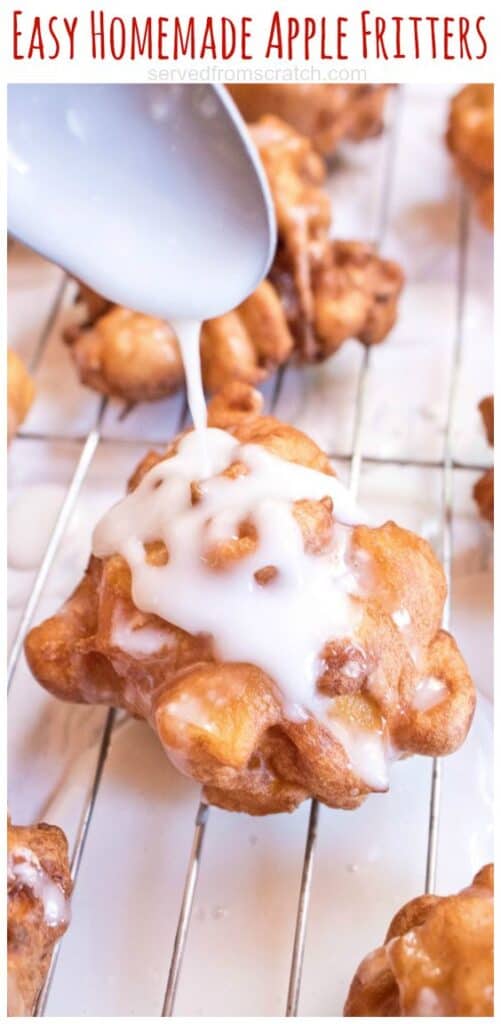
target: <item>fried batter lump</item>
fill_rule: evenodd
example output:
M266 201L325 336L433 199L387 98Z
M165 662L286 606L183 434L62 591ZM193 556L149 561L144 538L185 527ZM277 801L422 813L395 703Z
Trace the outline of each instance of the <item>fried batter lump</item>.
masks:
M166 322L119 306L113 306L88 289L80 289L79 303L84 312L84 322L72 327L65 335L83 383L102 393L131 402L160 399L176 392L183 385L184 369L176 336ZM205 387L212 392L219 390L230 380L242 380L253 385L258 384L290 357L293 346L293 340L279 299L273 287L266 280L239 307L224 315L204 322L201 334L202 371Z
M492 231L494 216L494 89L492 84L469 84L453 98L450 109L448 129L446 138L449 149L454 158L457 170L473 193L477 213L484 224Z
M444 897L425 895L410 901L394 917L383 945L368 956L360 965L352 983L344 1011L345 1016L359 1017L432 1016L461 1017L492 1016L494 975L493 956L493 898L494 870L492 864L482 868L474 878L471 886L454 895Z
M39 993L47 973L53 948L68 926L70 915L69 903L72 887L69 868L67 842L63 832L59 828L43 823L27 827L14 825L8 820L7 846L8 850L7 880L8 958L8 1016L31 1016Z
M82 299L87 307L87 324L66 332L65 339L70 346L82 382L97 391L110 396L117 396L129 402L160 399L174 393L181 387L184 377L182 362L176 337L167 323L120 306L111 306L87 288ZM96 310L105 310L93 323L92 317Z
M322 361L337 351L346 340L353 337L368 346L383 342L397 320L399 298L403 283L403 274L397 263L380 258L371 244L355 241L329 241L325 243L317 261L311 266L311 279L313 320L305 319L288 265L277 259L269 274L281 297L294 340L295 351L300 361Z
M254 122L264 115L275 115L292 126L299 133L310 139L315 149L325 156L331 156L344 138L357 141L379 134L383 127L383 113L389 85L366 85L312 84L308 85L278 84L252 85L239 84L226 86L247 122Z
M236 309L219 317L204 322L201 334L201 356L204 387L214 394L233 382L240 382L256 386L290 358L293 348L293 339L286 320L284 310L275 289L268 281L263 281L253 293Z
M323 188L326 168L306 139L276 117L266 116L249 127L266 171L276 209L279 240L276 254L269 276L281 299L294 340L295 352L304 361L320 361L331 355L348 338L357 338L366 345L378 343L386 337L396 319L398 298L403 284L402 271L396 263L380 258L372 246L356 241L331 241L328 236L332 217L330 201Z
M377 528L366 525L317 444L296 429L260 412L260 396L243 384L235 384L211 403L207 444L215 445L218 469L206 478L191 469L199 436L190 430L176 439L163 455L150 451L131 478L128 497L100 523L94 534L94 552L82 581L60 612L29 632L25 648L30 668L39 682L60 699L117 706L151 722L174 765L204 785L206 799L222 807L255 815L292 809L310 795L333 807L354 808L371 792L388 789L388 759L412 753L443 755L458 749L467 733L475 706L475 689L454 639L439 628L446 592L445 577L428 543L391 522ZM282 489L290 495L294 486L296 499L281 499Z
M296 298L296 319L300 322L303 333L313 337L314 317L314 300L312 284L313 265L321 259L332 217L330 199L324 188L326 173L325 163L313 150L309 140L277 117L266 116L250 126L250 132L260 155L271 190L277 219L278 245L274 263L285 268L290 275L292 288Z
M494 468L492 467L483 474L474 485L473 492L474 497L478 505L481 516L492 524L494 521ZM482 417L487 438L490 445L494 446L494 397L492 395L484 398L479 404L479 410Z
M8 441L10 442L17 432L18 428L24 420L32 403L35 392L34 385L20 357L14 350L8 349L7 356L7 394L8 416Z

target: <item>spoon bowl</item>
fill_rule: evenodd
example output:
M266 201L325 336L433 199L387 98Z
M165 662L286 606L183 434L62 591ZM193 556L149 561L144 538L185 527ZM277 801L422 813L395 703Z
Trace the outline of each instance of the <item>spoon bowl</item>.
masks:
M136 84L36 85L10 85L8 96L8 227L13 236L61 266L109 300L163 318L200 320L219 315L238 305L264 277L274 254L276 234L273 206L261 164L242 119L224 88L210 85Z

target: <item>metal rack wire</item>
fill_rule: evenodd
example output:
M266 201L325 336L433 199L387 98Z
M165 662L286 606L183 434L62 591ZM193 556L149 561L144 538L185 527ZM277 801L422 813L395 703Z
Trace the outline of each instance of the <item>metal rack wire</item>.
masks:
M444 615L444 627L449 624L452 553L453 471L483 468L454 460L452 442L462 352L465 272L468 230L468 204L464 194L461 199L456 294L456 323L447 402L447 423L442 458L433 460L371 457L366 459L363 453L363 434L368 378L371 360L370 350L366 348L359 373L351 452L348 456L331 453L331 457L349 462L351 491L357 493L364 461L384 464L429 467L442 470L441 525L441 555L449 587L449 596ZM23 432L20 439L66 441L79 445L81 450L51 537L13 643L8 664L8 686L14 679L25 636L38 607L50 571L98 447L107 443L102 428L108 401L104 398L99 405L93 426L86 437L66 437L59 434ZM167 973L167 982L161 1016L173 1016L178 983L181 972L202 858L204 838L210 821L210 807L202 801L198 808L171 958ZM320 809L318 801L311 800L298 900L285 1016L296 1016L298 1012ZM107 714L98 744L95 763L84 802L71 857L71 876L76 884L110 747L117 712L112 709ZM431 767L425 890L431 892L435 884L440 810L441 764L435 759ZM393 121L386 138L386 161L379 213L379 221L376 243L383 244L386 231L399 123L399 102L397 98ZM36 369L64 298L66 284L63 279L41 332L31 367ZM56 946L45 983L38 1000L35 1016L44 1016L58 959ZM270 405L272 410L277 406L286 370L278 372ZM187 416L186 402L179 417L179 427L184 426ZM113 438L113 442L137 444L137 440ZM147 445L148 441L141 438L139 443Z

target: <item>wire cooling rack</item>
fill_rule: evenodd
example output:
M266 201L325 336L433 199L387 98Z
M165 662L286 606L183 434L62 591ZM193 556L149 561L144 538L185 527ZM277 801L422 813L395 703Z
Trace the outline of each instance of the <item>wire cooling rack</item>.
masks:
M484 468L475 463L454 459L453 432L458 401L459 377L463 347L465 273L469 223L468 198L463 194L460 201L456 275L455 326L449 377L447 384L447 418L442 451L438 457L408 458L364 454L364 419L367 403L367 385L372 356L370 348L365 350L358 374L351 452L330 452L331 457L348 463L350 490L357 494L364 465L372 463L395 467L408 466L437 469L441 475L440 526L440 553L449 586L449 596L444 613L444 627L449 626L452 576L453 481L455 472ZM110 403L102 398L90 431L81 437L71 436L71 441L80 445L80 453L48 545L12 644L8 665L8 686L14 682L26 632L34 621L48 578L90 468L99 448L106 445L109 439L103 435L103 424ZM188 853L184 888L180 899L179 916L170 961L167 966L165 992L161 1016L173 1016L178 985L182 970L206 836L211 820L211 809L202 800L197 811L191 848ZM288 991L283 995L286 1016L296 1016L298 1012L312 884L314 875L319 816L322 812L316 800L310 803L292 947ZM71 854L71 874L76 887L117 718L117 713L112 709L106 714L96 757ZM380 196L376 242L379 247L384 244L388 220L388 211L395 170L395 151L403 112L401 95L395 97L391 121L384 139L385 155ZM431 765L424 891L429 892L435 888L442 768L441 761L435 760ZM35 348L31 369L36 375L49 337L65 300L69 281L62 279ZM44 1016L58 962L57 947L36 1010L36 1016ZM277 409L289 369L284 367L276 376L269 394L269 411ZM20 441L65 441L66 434L26 430L20 434ZM148 440L114 437L113 442L148 445ZM178 427L182 428L188 419L185 401L179 411Z

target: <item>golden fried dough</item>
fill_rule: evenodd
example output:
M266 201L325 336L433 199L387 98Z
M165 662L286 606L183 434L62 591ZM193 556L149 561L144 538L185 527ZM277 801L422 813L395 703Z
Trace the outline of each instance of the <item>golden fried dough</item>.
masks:
M398 298L403 284L403 275L397 264L380 259L372 246L359 242L331 241L328 237L331 221L330 202L321 187L324 179L318 168L319 160L308 141L277 118L268 116L251 125L251 131L267 173L277 213L279 244L269 276L282 301L295 344L295 351L301 360L312 361L323 359L330 355L348 338L354 337L369 345L384 339L395 321Z
M494 444L494 396L490 395L481 400L478 407L482 417L488 442L492 447Z
M225 315L206 321L201 331L201 355L204 386L210 392L217 392L233 381L240 381L253 385L262 381L290 357L293 347L293 339L288 326L283 308L274 288L268 281L263 281L258 287L239 307Z
M54 945L66 930L70 918L69 902L72 886L69 872L67 842L63 832L59 828L43 823L27 827L13 825L8 820L8 902L7 906L8 928L8 1016L31 1016L39 993L45 979Z
M177 340L169 325L161 320L108 304L107 311L85 326L66 332L65 340L69 344L83 382L101 393L115 396L130 402L159 399L176 392L184 381L184 372ZM265 281L238 307L229 313L205 322L201 334L201 354L204 385L208 391L216 392L234 379L256 385L290 357L293 341L282 306L272 285ZM90 292L90 303L87 309L87 319L98 305Z
M66 336L83 383L104 394L118 396L130 402L159 399L177 391L184 380L183 366L176 337L168 324L163 321L137 313L123 307L114 306L99 317L93 325Z
M258 150L269 182L276 214L278 233L278 247L275 259L286 266L290 274L296 298L297 318L301 321L303 333L309 333L313 342L314 314L314 302L312 284L312 269L319 247L322 247L331 223L331 202L324 188L326 170L324 162L313 150L309 141L276 117L265 116L250 126L250 132Z
M447 144L454 158L457 169L474 195L477 213L485 225L492 231L494 216L494 87L489 84L470 84L461 90L452 100L447 135Z
M26 653L33 674L52 693L65 700L113 705L150 721L175 765L204 785L206 798L221 807L256 814L290 810L310 795L333 807L356 808L370 791L387 789L387 781L373 783L353 761L359 737L396 757L414 753L441 755L455 751L465 738L475 708L475 689L453 638L439 628L446 592L444 574L427 542L389 521L381 527L340 525L332 499L294 501L291 511L302 535L303 547L312 559L330 552L335 535L341 541L349 569L359 579L360 591L353 604L356 623L350 635L340 635L335 599L332 610L332 636L318 652L318 675L313 691L322 695L323 718L311 712L289 716L278 685L259 665L219 660L210 633L190 634L164 619L135 607L131 591L131 570L122 556L92 557L83 580L60 611L27 634ZM230 431L240 443L262 446L280 459L316 470L329 482L333 474L327 456L304 434L270 416L261 417L259 396L241 383L216 397L209 407L209 424ZM204 572L224 573L256 551L260 536L253 520L243 519L232 537L212 539L205 548ZM131 478L130 489L135 491L149 472L177 452L181 436L162 455L150 451ZM162 539L151 536L145 547L146 561L153 566L166 566L171 556ZM271 561L255 577L259 587L273 586L277 574ZM250 470L237 458L222 473L231 481ZM191 485L192 505L205 499L196 479Z
M490 468L478 480L475 484L473 490L473 494L483 518L493 524L494 520L494 468ZM479 404L479 408L483 421L488 441L492 447L494 444L494 397L492 395L484 398Z
M486 865L475 877L471 886L458 894L444 897L429 895L413 899L399 911L391 923L384 945L369 955L361 964L352 983L344 1011L345 1016L363 1017L392 1016L445 1016L464 1017L493 1015L493 992L494 976L493 953L493 865Z
M275 115L291 125L299 133L309 138L317 151L325 155L332 155L341 141L345 138L356 141L378 134L383 126L383 112L389 86L385 85L295 84L239 84L226 86L247 122L254 122L264 115Z
M374 247L365 243L353 241L327 241L311 271L313 319L309 329L297 301L297 295L289 270L277 259L270 274L284 305L295 343L295 350L300 360L317 361L330 357L348 338L355 338L367 345L376 344L384 340L396 321L398 300L403 284L403 274L397 263L379 257Z
M7 393L8 415L8 441L12 440L22 422L25 418L33 401L35 390L34 385L20 357L15 351L8 349L7 354Z

